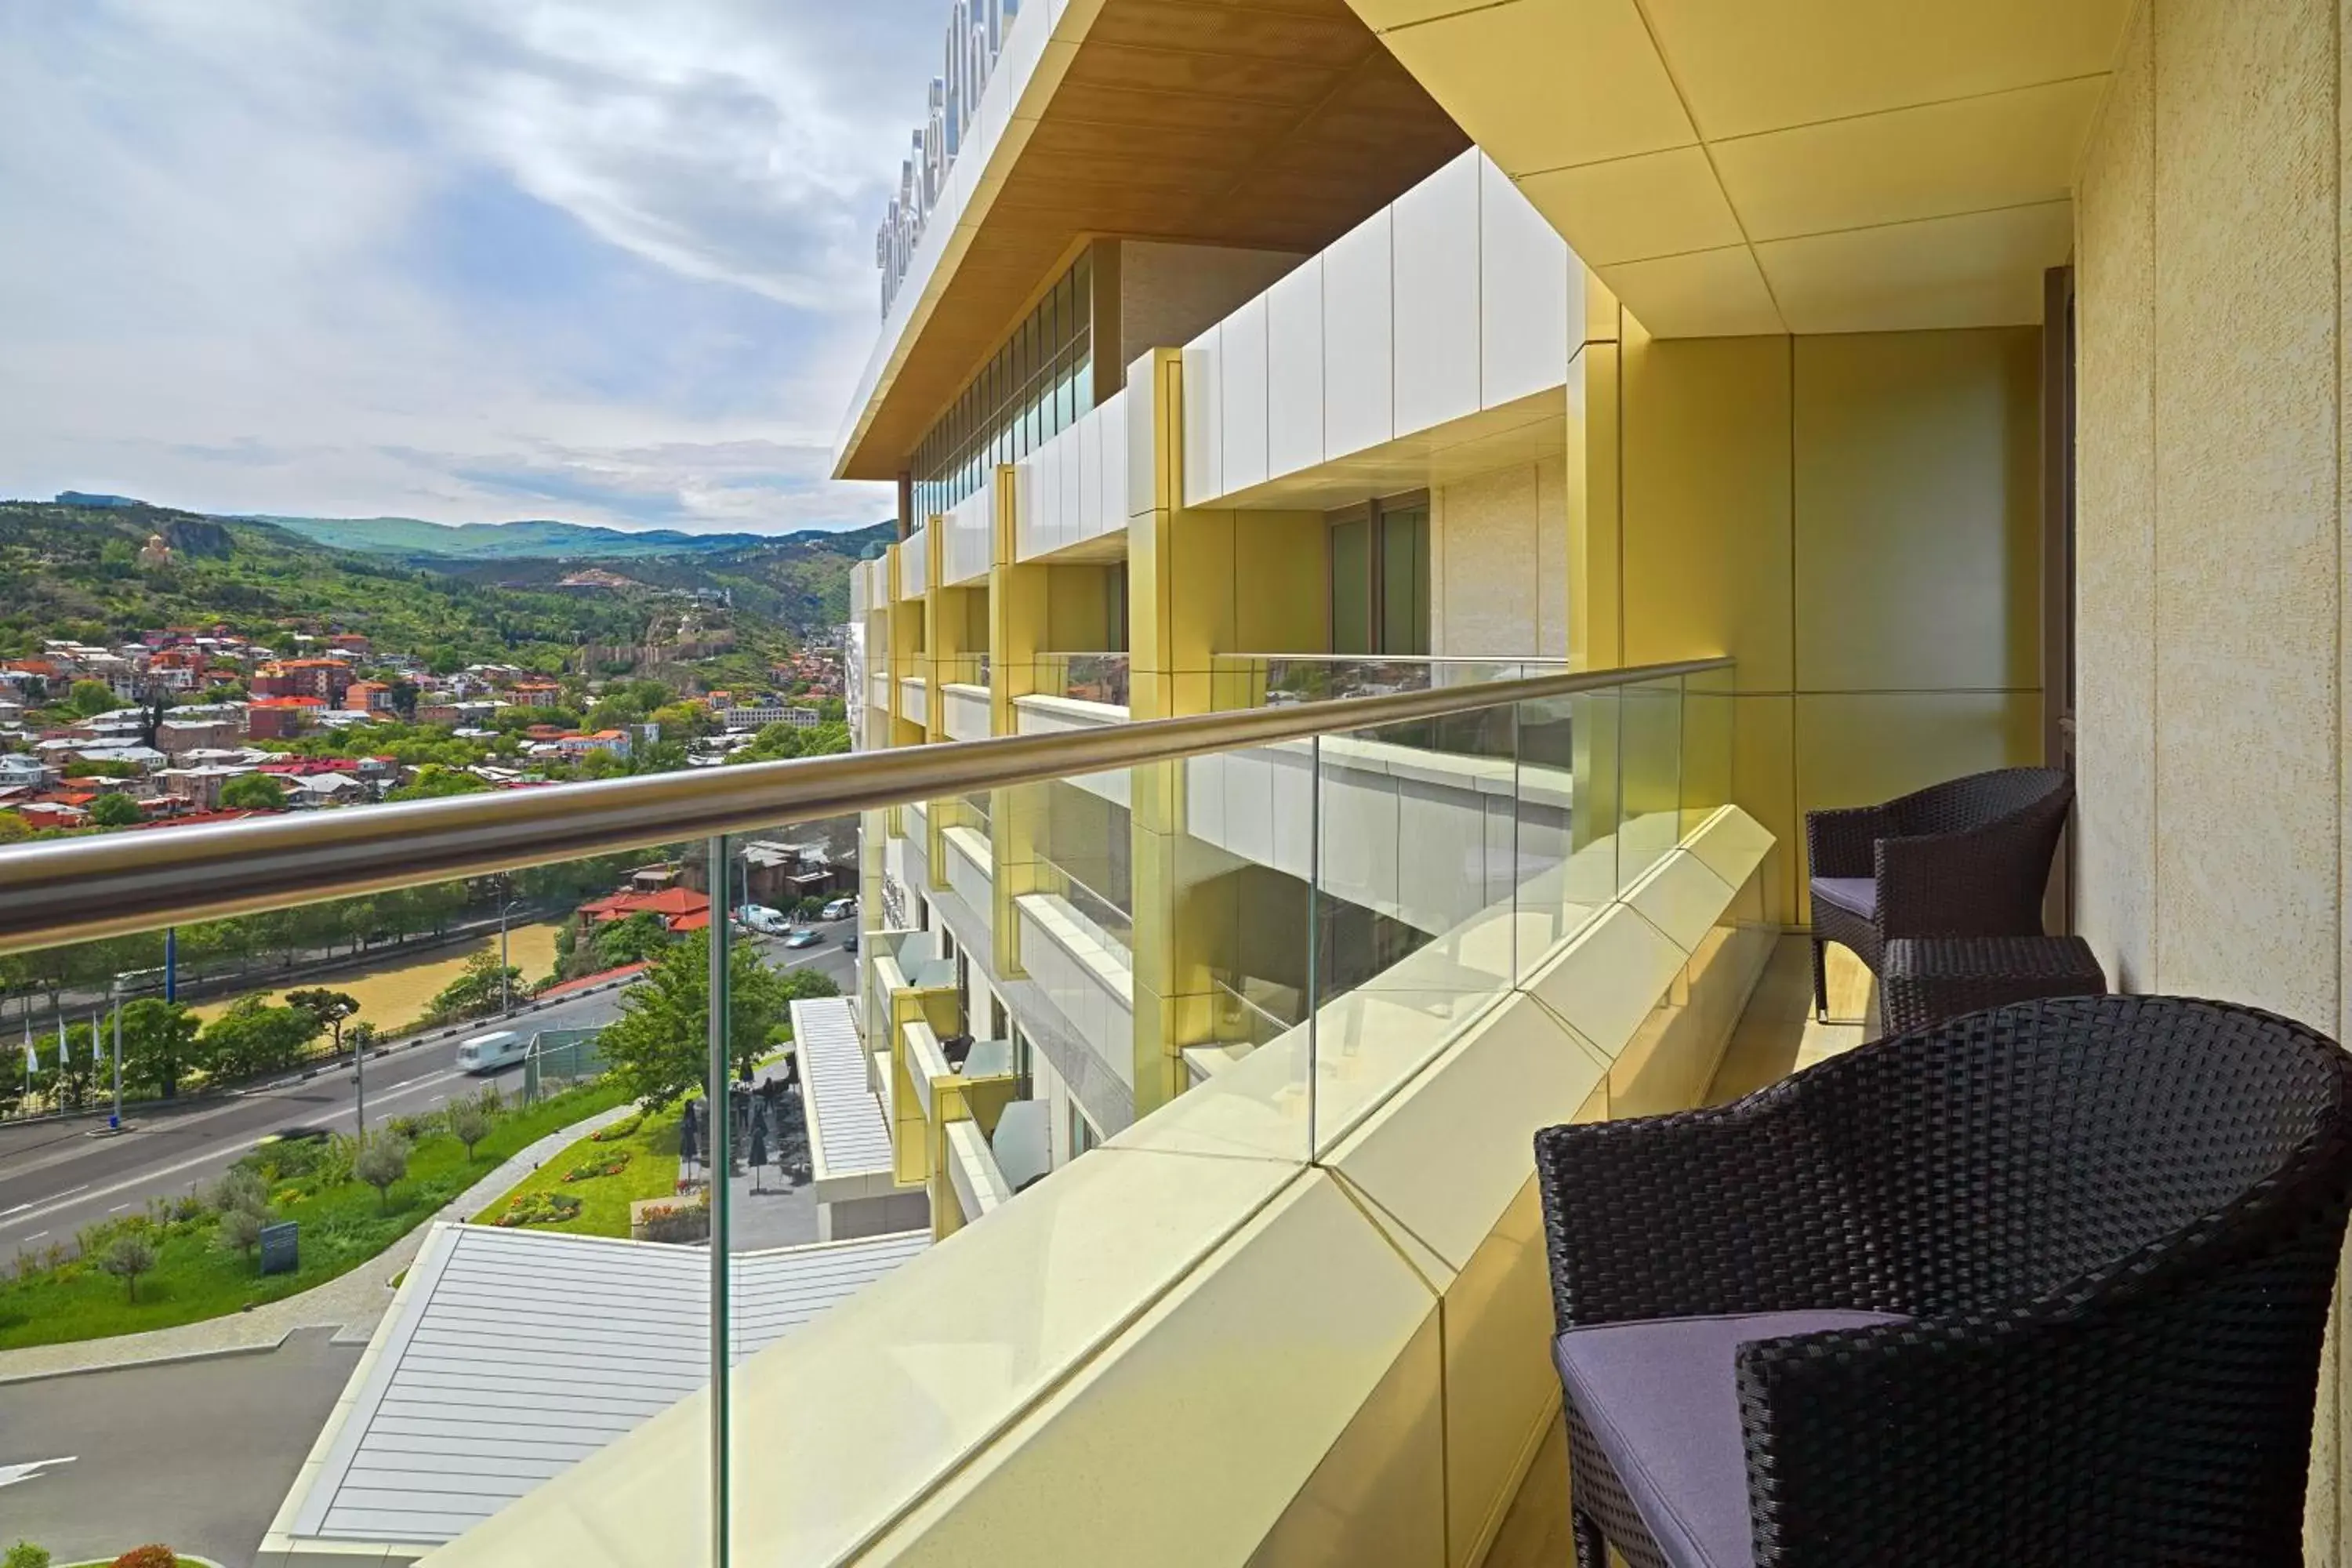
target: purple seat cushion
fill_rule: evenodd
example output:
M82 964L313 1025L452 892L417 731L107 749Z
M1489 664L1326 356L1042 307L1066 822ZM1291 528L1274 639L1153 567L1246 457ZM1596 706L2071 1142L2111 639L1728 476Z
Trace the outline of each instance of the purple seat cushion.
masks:
M1875 880L1872 878L1834 878L1819 877L1810 879L1812 897L1864 920L1874 919L1876 900Z
M1669 1562L1678 1568L1731 1568L1754 1563L1745 1448L1735 1381L1735 1349L1742 1342L1906 1321L1899 1315L1854 1310L1806 1310L1748 1315L1672 1319L1602 1325L1568 1331L1555 1339L1553 1357L1565 1389Z

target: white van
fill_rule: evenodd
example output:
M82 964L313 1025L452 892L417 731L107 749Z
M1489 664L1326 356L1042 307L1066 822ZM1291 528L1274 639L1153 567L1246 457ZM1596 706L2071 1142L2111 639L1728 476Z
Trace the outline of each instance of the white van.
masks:
M528 1040L516 1031L496 1031L469 1038L460 1043L456 1055L456 1065L461 1070L477 1075L495 1072L521 1060L527 1052Z
M755 931L770 934L782 934L788 928L788 923L782 912L770 907L755 904L746 904L741 910L740 919L742 925Z

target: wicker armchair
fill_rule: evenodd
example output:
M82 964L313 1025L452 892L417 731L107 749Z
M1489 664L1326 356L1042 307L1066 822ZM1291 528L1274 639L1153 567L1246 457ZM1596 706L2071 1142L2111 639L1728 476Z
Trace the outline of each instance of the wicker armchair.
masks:
M1946 782L1875 806L1808 812L1806 824L1812 927L1811 953L1817 1018L1828 1016L1824 948L1833 941L1852 950L1875 975L1881 972L1885 942L1897 937L2041 935L2041 908L2053 856L2074 795L2070 778L2062 771L2017 767Z
M2352 1058L2309 1029L2247 1008L2162 997L2046 1000L1970 1016L1860 1048L1719 1110L1544 1131L1535 1141L1569 1413L1577 1563L1601 1568L1606 1541L1637 1566L1822 1565L2300 1563L2303 1499L2322 1342L2352 1187Z

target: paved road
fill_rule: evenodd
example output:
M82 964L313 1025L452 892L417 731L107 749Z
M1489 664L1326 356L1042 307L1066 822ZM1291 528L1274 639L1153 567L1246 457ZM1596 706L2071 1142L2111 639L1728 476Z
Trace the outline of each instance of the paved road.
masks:
M330 1330L299 1331L273 1352L84 1373L0 1387L0 1539L47 1545L58 1563L110 1558L130 1547L155 1541L231 1565L248 1564L359 1358L362 1346L331 1344Z
M129 1131L111 1138L89 1136L92 1121L44 1123L13 1130L0 1147L0 1256L70 1242L79 1226L142 1206L150 1197L180 1195L215 1180L265 1133L296 1123L351 1131L355 1125L354 1084L347 1064L297 1082L173 1111L137 1108ZM365 1068L369 1126L377 1126L390 1117L428 1111L474 1083L453 1066L457 1038L372 1058ZM594 1028L617 1016L623 993L615 990L561 1003L517 1020L528 1029ZM495 1080L518 1088L521 1075L519 1064Z
M90 1137L91 1121L41 1123L0 1131L0 1258L71 1242L79 1226L142 1207L152 1197L180 1195L215 1180L265 1133L296 1123L349 1131L356 1121L352 1074L342 1067L299 1082L179 1110L138 1110L132 1128L116 1138ZM371 1058L366 1071L368 1124L429 1110L476 1084L453 1066L457 1039ZM825 938L819 947L788 951L779 938L759 938L766 961L778 969L818 968L847 989L854 977L854 959L838 945L855 922L837 922L818 928ZM619 1013L623 991L613 991L567 1001L525 1016L517 1026L533 1029L587 1028L608 1023ZM517 1088L522 1075L518 1065L493 1080Z

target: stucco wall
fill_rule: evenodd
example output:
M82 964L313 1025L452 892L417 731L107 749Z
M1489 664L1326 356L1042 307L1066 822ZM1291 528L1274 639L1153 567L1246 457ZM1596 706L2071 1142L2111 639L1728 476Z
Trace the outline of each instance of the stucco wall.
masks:
M1431 497L1431 652L1443 657L1565 657L1568 650L1568 577L1565 458L1554 457L1497 469L1436 489Z
M2345 1035L2344 702L2342 314L2347 279L2338 16L2329 0L2149 0L2131 34L2080 171L2077 207L2079 925L2128 988L2194 993L2256 1003ZM2340 1347L2332 1346L2324 1382L2307 1543L2313 1563L2343 1562Z

